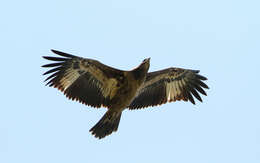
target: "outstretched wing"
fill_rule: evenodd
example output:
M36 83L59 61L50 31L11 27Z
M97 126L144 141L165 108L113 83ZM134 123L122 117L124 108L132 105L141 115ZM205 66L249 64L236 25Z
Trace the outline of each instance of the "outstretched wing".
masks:
M129 106L129 109L137 109L164 104L163 103L183 100L184 101L189 101L195 104L194 97L198 99L198 100L202 102L202 100L199 94L207 95L203 88L210 88L202 81L207 79L207 78L198 74L200 72L197 70L192 70L177 68L169 68L160 71L152 72L147 74L146 80L143 86L140 90L138 94Z
M46 85L56 88L63 92L69 99L76 100L84 104L89 105L93 107L99 107L103 106L105 107L109 107L110 102L113 97L118 89L115 85L119 85L120 80L119 82L118 78L123 79L123 71L115 69L111 67L105 65L95 60L82 58L69 54L54 50L51 51L56 54L63 57L56 57L44 56L43 58L57 62L44 65L41 67L52 68L42 75L51 75L46 78L47 83Z

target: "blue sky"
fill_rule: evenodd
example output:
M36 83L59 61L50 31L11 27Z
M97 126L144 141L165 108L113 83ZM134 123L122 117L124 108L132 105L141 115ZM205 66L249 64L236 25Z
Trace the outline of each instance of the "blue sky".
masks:
M0 2L1 88L0 131L0 162L52 163L61 162L65 163L78 162L107 162L122 163L143 162L216 163L245 162L256 163L260 162L260 121L259 92L260 16L260 2L256 0L239 1L231 0L220 0L216 1L196 0L172 1L168 0L154 1L135 0L127 1L112 0L83 1L59 1L55 0L35 1L10 1ZM106 110L91 108L65 98L62 93L55 89L44 86L42 74L45 70L39 66L48 63L40 57L46 55L53 55L49 49L55 49L71 53L79 56L96 59L108 65L127 70L137 66L144 58L151 57L151 64L150 71L171 67L180 67L201 70L201 74L209 78L207 82L210 88L207 97L203 97L204 101L194 106L190 103L178 102L142 110L123 112L118 132L101 140L95 139L88 131L101 117Z

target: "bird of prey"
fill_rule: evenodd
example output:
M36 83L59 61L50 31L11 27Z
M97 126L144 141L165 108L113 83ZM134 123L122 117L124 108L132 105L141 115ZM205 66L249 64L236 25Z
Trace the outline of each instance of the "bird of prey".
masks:
M117 131L119 124L122 112L125 108L131 110L144 108L181 100L190 102L195 104L194 97L202 102L202 98L200 97L200 93L206 96L205 89L209 88L203 81L207 80L207 78L199 74L199 70L194 70L179 68L168 68L163 70L152 72L148 72L150 65L150 58L144 59L140 65L132 70L128 71L121 70L105 65L98 61L93 59L83 58L55 50L51 51L61 57L43 56L46 59L54 62L41 66L51 69L42 75L49 75L46 79L48 86L56 88L64 93L69 99L74 100L89 106L97 108L103 107L107 108L107 111L97 124L89 130L96 137L100 139L105 137L113 132Z

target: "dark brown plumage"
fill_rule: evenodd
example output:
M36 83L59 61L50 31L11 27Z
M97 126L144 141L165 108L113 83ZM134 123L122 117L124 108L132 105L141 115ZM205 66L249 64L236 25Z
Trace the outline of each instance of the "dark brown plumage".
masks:
M203 102L199 94L207 95L203 88L208 89L208 86L203 82L206 78L198 74L200 71L177 68L170 68L159 71L147 73L150 65L150 58L146 59L136 68L130 71L125 71L116 69L103 64L96 60L83 58L69 54L54 50L51 51L62 57L56 57L44 56L43 58L57 62L44 65L42 67L52 68L42 75L51 75L46 78L47 83L46 85L56 88L63 92L68 98L96 108L105 107L109 109L101 119L90 131L95 137L102 138L110 134L114 131L117 131L121 116L122 111L127 108L131 110L144 108L146 107L160 105L169 102L180 100L189 101L195 105L194 97Z

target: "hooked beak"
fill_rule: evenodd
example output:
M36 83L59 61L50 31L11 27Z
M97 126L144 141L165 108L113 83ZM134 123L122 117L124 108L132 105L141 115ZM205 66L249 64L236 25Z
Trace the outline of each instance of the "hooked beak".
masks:
M145 58L145 62L150 62L150 57L146 59Z

